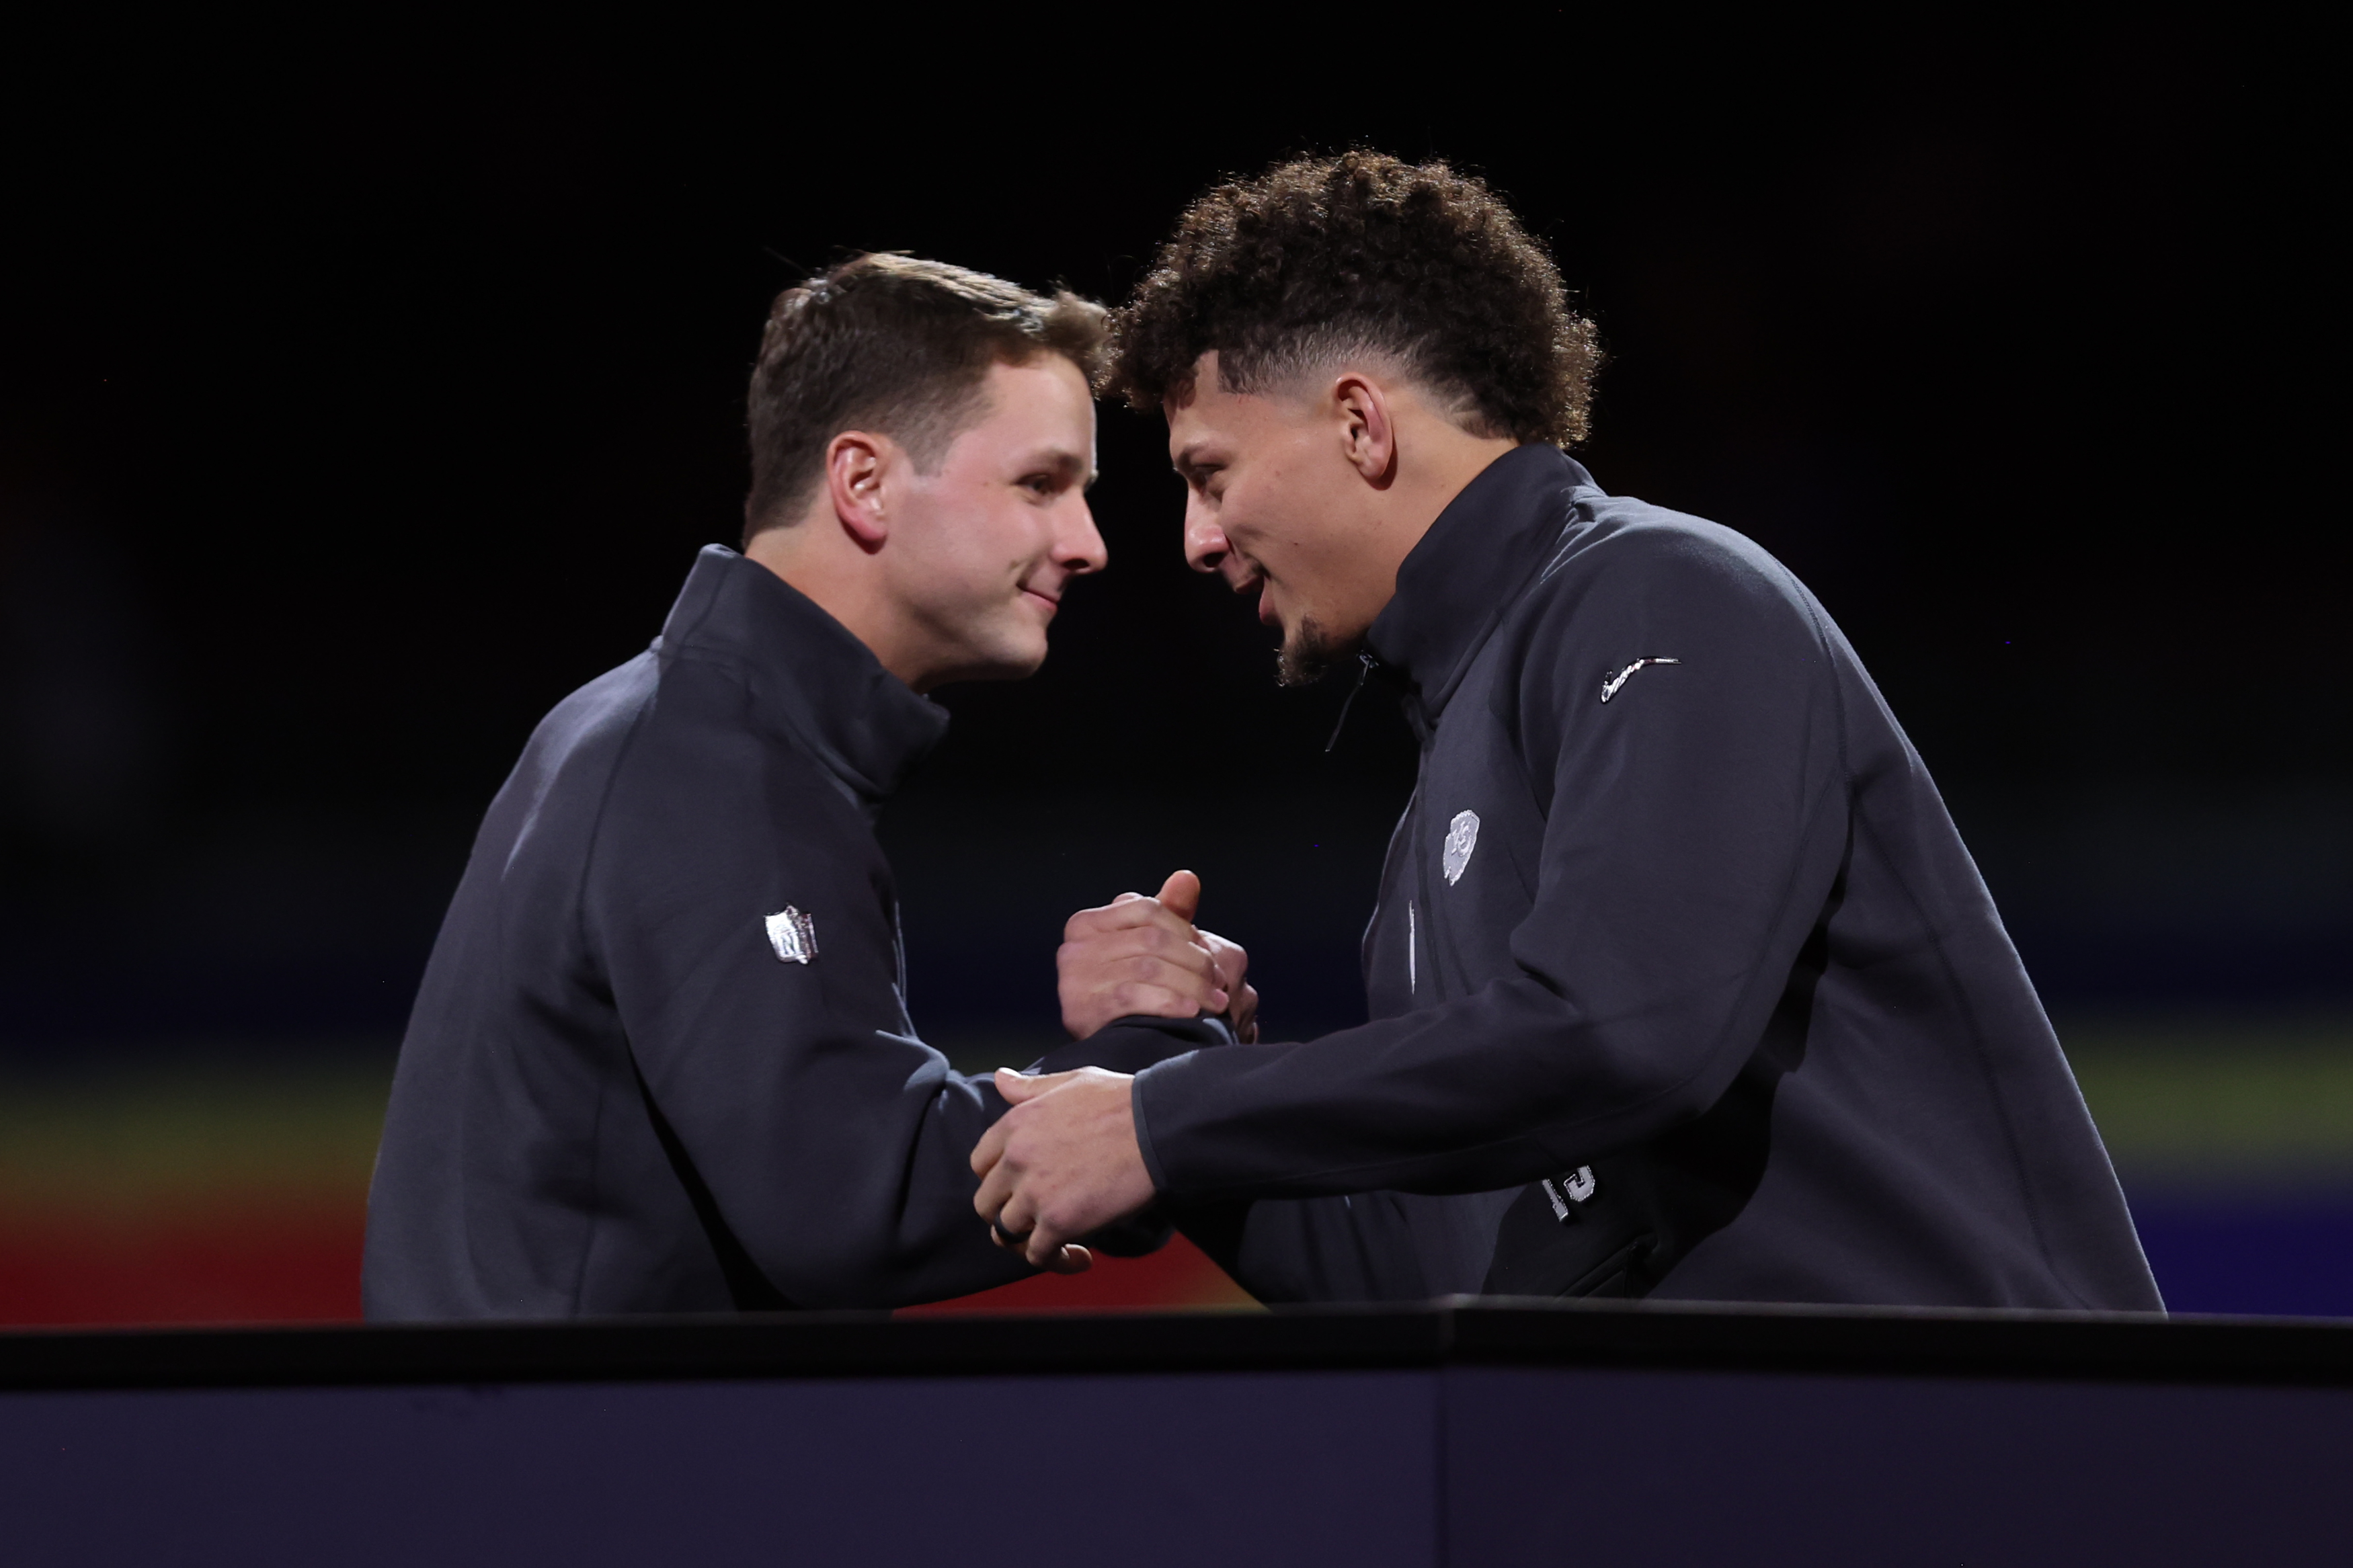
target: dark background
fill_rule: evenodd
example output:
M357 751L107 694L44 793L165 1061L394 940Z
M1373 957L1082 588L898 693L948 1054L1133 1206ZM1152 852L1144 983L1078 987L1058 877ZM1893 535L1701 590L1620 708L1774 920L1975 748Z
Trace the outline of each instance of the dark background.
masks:
M1557 12L1530 12L1466 43L1273 54L1225 24L1102 39L1009 18L908 77L872 37L716 38L692 56L644 40L439 50L394 37L300 43L266 31L9 50L7 237L0 297L0 1040L23 1061L177 1046L303 1050L395 1035L480 814L545 708L651 637L698 545L735 537L744 478L741 390L769 297L849 248L901 248L1117 300L1193 194L1287 152L1368 144L1482 172L1551 244L1609 351L1588 462L1604 485L1736 526L1789 562L1844 626L1939 779L2046 994L2059 1009L2312 1008L2353 1001L2353 769L2348 750L2343 510L2319 470L2337 420L2323 115L2290 41L2181 33L1722 39L1609 40ZM1051 949L1067 912L1189 864L1208 879L1207 921L1250 945L1276 1033L1347 1021L1354 947L1412 763L1398 721L1368 702L1327 756L1338 687L1280 693L1249 609L1183 569L1159 422L1105 408L1097 509L1113 570L1071 595L1046 673L1022 686L949 690L953 734L885 825L903 879L917 1022L944 1041L1051 1033Z

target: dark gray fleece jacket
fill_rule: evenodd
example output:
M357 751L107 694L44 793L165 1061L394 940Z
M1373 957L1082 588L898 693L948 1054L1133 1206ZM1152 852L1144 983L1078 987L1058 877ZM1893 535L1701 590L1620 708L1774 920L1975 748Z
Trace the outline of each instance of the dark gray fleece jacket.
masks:
M1031 1272L995 1245L974 1212L970 1150L1005 1107L989 1082L955 1074L909 1019L892 873L871 828L874 811L945 730L947 714L891 676L849 632L765 568L715 545L701 554L652 649L570 696L544 719L488 814L427 967L401 1051L370 1202L363 1294L371 1319L533 1318L797 1307L885 1307L970 1293ZM1047 1057L1046 1069L1092 1064L1129 1069L1226 1036L1219 1025L1133 1021Z
M1556 448L1531 445L1500 458L1446 510L1405 563L1367 647L1421 739L1419 786L1395 835L1363 956L1372 1022L1312 1041L1196 1052L1145 1068L1134 1090L1148 1166L1188 1230L1266 1300L1415 1299L1455 1291L2002 1307L2158 1309L2160 1302L2111 1167L2042 1008L1928 773L1848 643L1806 588L1755 543L1723 527L1607 493Z

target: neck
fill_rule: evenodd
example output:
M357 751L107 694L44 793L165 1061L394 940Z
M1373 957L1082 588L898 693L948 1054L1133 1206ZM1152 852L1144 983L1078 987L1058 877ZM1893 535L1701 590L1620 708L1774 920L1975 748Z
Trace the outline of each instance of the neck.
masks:
M882 589L881 575L873 558L840 534L828 514L822 521L813 517L793 525L768 529L753 536L743 551L746 558L768 569L824 610L869 648L886 670L917 691L924 690L926 671L919 667L900 622Z
M1474 437L1446 422L1440 433L1426 442L1422 462L1419 464L1418 483L1409 498L1402 498L1410 515L1418 520L1411 529L1416 544L1442 511L1493 463L1522 444L1513 439Z
M1375 613L1394 595L1397 571L1445 510L1486 468L1521 444L1512 439L1472 436L1441 416L1427 416L1414 422L1422 428L1400 428L1401 458L1382 500L1388 523L1380 530L1380 548L1369 553L1367 566L1377 574Z

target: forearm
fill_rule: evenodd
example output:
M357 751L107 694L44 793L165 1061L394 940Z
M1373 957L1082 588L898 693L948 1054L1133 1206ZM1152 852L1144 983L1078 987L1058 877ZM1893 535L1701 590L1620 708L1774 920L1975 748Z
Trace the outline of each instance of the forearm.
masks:
M891 1306L971 1293L1031 1274L1018 1256L995 1247L971 1208L978 1183L969 1168L970 1149L1007 1109L988 1079L958 1075L909 1040L876 1037L855 1048L804 1049L811 1068L735 1109L730 1126L716 1124L712 1105L698 1118L697 1163L711 1173L713 1192L754 1262L792 1300L812 1306ZM1097 1064L1126 1071L1230 1038L1215 1020L1126 1019L1048 1055L1042 1071ZM1157 1220L1104 1238L1111 1251L1146 1251L1166 1238ZM775 1194L821 1193L825 1198L778 1202ZM796 1114L807 1107L825 1107L823 1116Z
M1525 978L1500 983L1470 998L1300 1044L1266 1046L1174 1059L1139 1074L1135 1096L1139 1140L1158 1189L1186 1198L1303 1197L1386 1189L1434 1193L1482 1191L1533 1180L1612 1149L1641 1142L1704 1110L1740 1067L1742 1023L1770 1012L1762 977L1750 976L1650 1018L1582 1019L1539 984Z
M1139 1142L1158 1190L1186 1199L1305 1197L1387 1189L1435 1194L1484 1191L1522 1184L1652 1139L1707 1110L1753 1053L1836 875L1844 841L1830 800L1819 825L1762 884L1772 890L1747 916L1701 933L1630 930L1606 956L1586 947L1577 966L1540 967L1537 952L1577 952L1539 916L1515 938L1516 969L1467 996L1301 1044L1250 1047L1178 1058L1140 1072L1134 1097Z
M686 1140L732 1228L761 1271L795 1302L810 1307L888 1307L967 1294L1025 1277L1031 1270L994 1247L971 1213L975 1183L965 1158L972 1142L1003 1112L1004 1103L987 1081L964 1079L934 1056L883 1082L881 1072L850 1085L822 1072L790 1075L735 1116L721 1116L709 1108ZM877 1040L876 1056L900 1055Z

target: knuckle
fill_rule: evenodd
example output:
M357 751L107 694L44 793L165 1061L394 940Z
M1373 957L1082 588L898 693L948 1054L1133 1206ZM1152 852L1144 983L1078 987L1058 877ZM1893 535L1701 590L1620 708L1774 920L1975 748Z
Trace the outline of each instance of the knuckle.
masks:
M1166 991L1158 986L1126 982L1115 989L1113 994L1117 1015L1157 1013L1168 1006L1174 999Z

